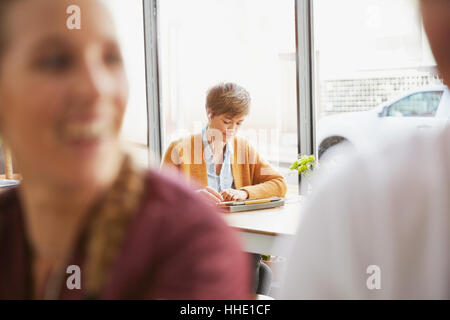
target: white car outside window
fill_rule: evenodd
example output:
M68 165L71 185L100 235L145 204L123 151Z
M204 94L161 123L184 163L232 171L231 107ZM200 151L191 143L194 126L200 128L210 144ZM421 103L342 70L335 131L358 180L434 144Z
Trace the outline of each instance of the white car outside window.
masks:
M387 140L399 138L416 130L441 130L448 124L450 117L450 92L446 86L433 86L422 88L407 92L369 111L350 113L326 117L318 123L317 148L319 158L332 147L343 142L347 142L358 151L362 151L376 147Z

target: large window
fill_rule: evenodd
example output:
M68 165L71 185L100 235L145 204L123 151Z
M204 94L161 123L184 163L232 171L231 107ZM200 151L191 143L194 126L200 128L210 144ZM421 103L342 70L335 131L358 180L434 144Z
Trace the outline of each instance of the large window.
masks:
M413 0L314 0L314 41L316 121L317 125L316 145L321 157L337 143L344 141L353 146L353 151L374 147L385 135L389 140L411 128L432 128L434 122L419 123L419 118L434 117L441 97L442 83L437 74L436 67L422 25L417 1ZM405 117L401 122L388 119L384 116Z
M199 132L206 123L205 98L208 88L220 82L232 81L248 89L252 98L251 110L239 134L249 140L266 160L272 163L287 179L290 193L298 193L298 176L287 168L297 156L298 148L297 129L297 88L295 0L281 0L276 2L265 0L157 0L157 43L158 63L158 69L151 81L159 84L158 101L151 108L161 113L161 145L163 153L171 142L186 135ZM311 0L313 26L312 30L313 92L316 152L321 157L338 144L345 142L356 150L373 147L385 136L390 138L409 128L432 128L442 121L430 121L445 113L439 112L440 94L445 89L437 74L436 67L422 26L417 1L413 0ZM139 157L143 163L147 163L147 112L142 1L107 0L117 17L131 89L130 102L123 129L123 140ZM298 33L299 53L306 49L301 46L307 30ZM309 123L310 119L300 119L300 123ZM389 126L400 128L400 130L390 130ZM301 98L305 97L305 92L299 92ZM310 81L303 77L298 77L302 81Z
M290 192L297 193L298 177L294 174L289 174L288 166L296 159L297 153L295 33L295 0L280 0L275 2L267 0L164 0L158 2L159 32L159 48L161 104L163 115L163 152L173 140L189 134L199 132L206 123L205 100L207 89L220 82L227 81L234 82L246 88L250 93L252 100L251 110L240 131L240 135L248 138L264 158L268 160L284 174L290 186Z

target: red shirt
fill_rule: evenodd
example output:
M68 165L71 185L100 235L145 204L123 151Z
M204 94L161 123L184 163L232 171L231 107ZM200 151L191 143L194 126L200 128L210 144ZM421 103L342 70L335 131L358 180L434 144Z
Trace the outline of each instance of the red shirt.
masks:
M145 198L130 225L115 263L113 263L99 298L106 299L250 299L250 267L247 255L241 251L236 235L225 223L219 214L206 204L193 192L174 180L151 170L146 176ZM28 254L30 246L26 238L23 215L17 189L10 189L0 195L0 299L31 299L31 268ZM64 299L87 299L83 290L83 252L78 245L70 263L81 267L81 289L69 290L66 285L68 274L63 277L59 298Z

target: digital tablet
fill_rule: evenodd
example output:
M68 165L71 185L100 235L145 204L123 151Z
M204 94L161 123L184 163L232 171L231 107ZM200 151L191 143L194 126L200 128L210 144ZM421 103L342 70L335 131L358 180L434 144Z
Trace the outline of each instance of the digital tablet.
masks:
M263 209L279 207L284 205L284 199L277 197L273 197L269 198L265 198L234 201L228 201L220 203L219 206L223 211L228 212L239 212L246 211Z

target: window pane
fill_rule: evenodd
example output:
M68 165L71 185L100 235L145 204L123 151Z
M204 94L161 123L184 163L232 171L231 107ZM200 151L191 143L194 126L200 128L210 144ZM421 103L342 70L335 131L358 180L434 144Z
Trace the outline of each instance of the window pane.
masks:
M147 141L147 114L145 64L145 56L142 0L136 0L127 1L119 0L105 0L104 3L110 7L115 18L119 40L120 42L129 84L130 90L129 100L125 116L121 134L124 143L124 147L134 154L139 163L146 166L148 165Z
M411 117L405 119L401 130L394 130L397 122L382 123L386 118L381 116L388 105L403 95L407 97L414 90L421 92L430 87L430 92L442 90L442 82L438 76L435 63L424 32L419 12L418 2L414 0L315 0L314 5L314 23L316 111L317 130L316 141L318 150L323 154L339 141L346 141L357 150L370 149L385 137L391 139L406 132L409 127L417 128L421 126ZM417 95L418 102L408 107L412 113L434 115L437 98L432 92L430 96ZM407 113L405 105L401 108Z
M289 175L288 167L297 157L295 38L295 2L291 0L272 1L264 0L165 0L158 2L159 24L160 73L161 99L163 110L164 142L163 150L176 139L189 134L199 132L206 123L205 100L207 89L220 82L234 82L246 88L250 93L252 100L251 110L240 131L241 136L247 137L265 159L269 161L283 173L291 186L291 192L297 192L298 179L295 174Z

